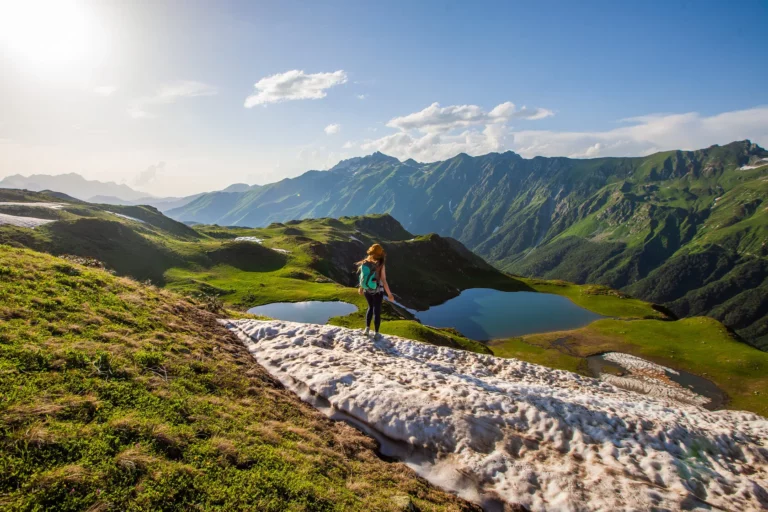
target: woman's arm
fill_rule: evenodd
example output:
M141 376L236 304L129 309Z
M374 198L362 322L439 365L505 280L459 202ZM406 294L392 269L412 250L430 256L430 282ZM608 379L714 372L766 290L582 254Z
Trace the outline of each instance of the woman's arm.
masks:
M390 302L394 302L394 298L391 292L387 282L386 275L386 268L382 266L381 275L381 281L385 291Z

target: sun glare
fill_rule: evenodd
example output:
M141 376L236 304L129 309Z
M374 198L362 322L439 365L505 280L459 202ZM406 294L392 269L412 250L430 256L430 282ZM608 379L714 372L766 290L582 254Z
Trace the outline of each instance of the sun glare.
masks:
M100 51L99 28L90 14L81 3L69 0L0 0L0 40L5 51L9 52L11 57L25 66L41 72L81 71L83 67L97 64Z

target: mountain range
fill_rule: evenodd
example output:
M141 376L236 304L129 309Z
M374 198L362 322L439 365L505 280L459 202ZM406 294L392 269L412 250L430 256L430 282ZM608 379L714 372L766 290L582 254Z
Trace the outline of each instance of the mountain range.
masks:
M411 232L424 233L434 232L455 238L500 269L517 274L607 285L665 305L678 316L709 315L725 322L749 342L762 348L768 348L768 227L768 151L746 140L695 151L666 151L642 157L581 159L536 157L528 160L510 151L474 157L462 153L448 160L425 164L410 160L403 162L381 153L343 161L328 171L309 171L298 177L239 192L215 192L206 194L166 213L177 220L220 225L260 226L297 219L389 212Z
M36 192L48 190L66 194L77 199L94 203L126 206L149 205L163 211L182 207L204 194L197 194L180 197L156 197L133 189L127 185L113 182L105 182L94 180L88 180L76 173L57 175L46 175L38 174L29 176L13 175L0 180L0 188L13 189L22 189ZM237 183L225 188L220 192L245 192L253 187L243 183Z

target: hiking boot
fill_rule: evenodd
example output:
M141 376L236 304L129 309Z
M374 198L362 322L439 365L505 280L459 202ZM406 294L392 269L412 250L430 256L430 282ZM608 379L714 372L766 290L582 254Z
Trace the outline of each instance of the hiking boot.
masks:
M368 326L364 331L364 336L368 337L370 333L370 329Z
M375 340L373 341L378 341L382 339L382 337L380 333L376 332L373 339Z

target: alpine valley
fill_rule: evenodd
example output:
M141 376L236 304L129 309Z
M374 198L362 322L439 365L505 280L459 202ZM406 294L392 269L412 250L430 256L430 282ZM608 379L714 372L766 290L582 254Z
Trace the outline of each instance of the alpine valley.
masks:
M413 233L437 233L455 238L499 269L519 275L606 285L663 305L679 317L706 315L722 321L751 345L768 350L768 233L768 151L747 140L695 151L666 151L643 157L581 159L536 157L528 160L510 151L474 157L462 153L448 160L425 164L410 160L404 161L379 153L343 161L328 171L308 171L300 176L240 192L216 192L204 194L184 206L166 212L172 218L186 222L257 227L290 220L388 212Z

